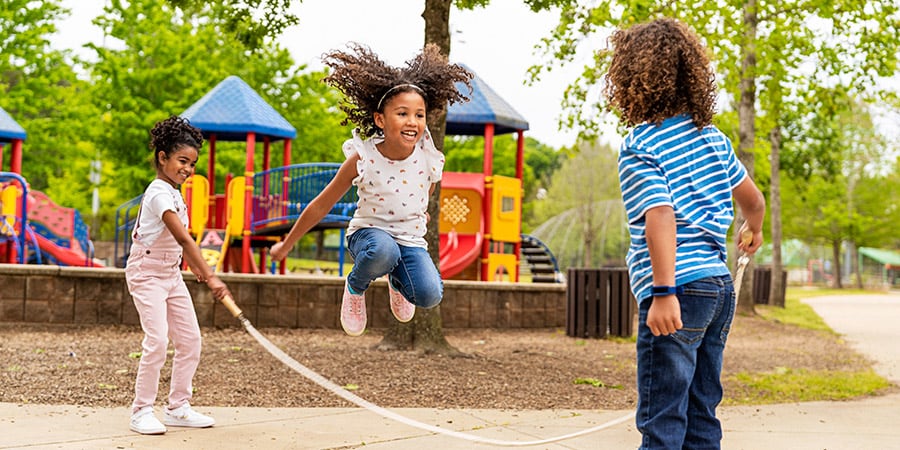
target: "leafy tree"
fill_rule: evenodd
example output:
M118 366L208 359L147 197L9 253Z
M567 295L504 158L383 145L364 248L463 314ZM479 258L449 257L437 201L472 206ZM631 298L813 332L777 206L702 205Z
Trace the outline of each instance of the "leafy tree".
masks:
M574 2L563 6L557 28L543 41L542 51L551 61L531 68L533 79L562 62L572 62L585 53L584 45L603 41L609 30L663 16L678 18L692 26L706 41L716 58L718 71L722 77L722 86L729 95L731 108L737 111L738 124L737 131L738 155L752 176L757 168L755 154L767 154L766 144L757 140L757 129L762 136L772 136L769 147L778 150L780 133L771 134L770 130L785 125L781 106L790 93L787 86L811 65L821 67L821 73L832 82L870 93L880 77L892 75L895 71L898 44L897 5L890 1L865 2L854 0L822 3L801 1L775 2L760 0L729 0L724 3L716 1L695 2L689 9L678 3L650 1L620 1L589 4ZM598 119L606 109L603 99L596 93L609 62L608 55L600 51L595 57L588 57L580 76L567 88L564 99L564 122L580 128L587 137L596 136ZM748 289L744 289L740 303L745 314L754 312ZM761 85L767 88L756 98ZM753 282L745 275L744 284Z
M625 226L626 222L617 176L616 152L607 145L601 145L595 142L586 141L580 143L577 151L562 163L562 167L552 175L552 180L545 198L536 202L535 219L536 227L533 234L542 240L553 252L563 269L570 267L596 267L613 264L623 265L629 238Z
M67 14L58 1L36 2L24 0L11 0L0 4L0 99L0 105L26 130L27 138L23 146L22 171L32 189L43 190L60 205L82 209L89 207L91 199L87 163L95 154L91 141L98 128L97 119L100 115L90 102L90 89L87 83L77 78L70 54L50 49L49 36L56 31L55 23Z
M267 38L279 35L287 28L298 23L300 19L288 10L293 0L225 0L217 3L222 4L223 29L230 31L232 37L250 49L256 50L264 47ZM202 10L206 4L213 3L206 0L167 0L170 5L186 10Z
M181 113L229 75L238 75L298 129L292 150L292 161L341 161L340 146L349 134L338 122L342 119L334 106L338 101L338 93L320 82L325 72L303 73L304 67L297 67L287 50L274 45L267 45L251 53L239 42L220 31L227 23L216 5L191 13L174 9L162 0L135 0L128 3L114 0L96 21L110 37L122 43L111 48L92 46L99 58L91 68L96 90L94 95L97 103L103 106L105 120L101 142L105 157L115 168L115 183L120 203L140 193L154 175L147 133L155 122L171 114ZM224 177L229 173L243 174L245 167L245 143L217 143L216 170L218 191L224 190ZM280 166L280 145L272 147L273 166ZM207 171L208 159L201 156L197 169L199 174ZM257 152L255 167L262 168L262 152Z
M876 132L866 105L849 100L846 92L835 90L821 105L825 108L809 118L810 124L807 129L816 131L786 147L786 154L794 157L785 168L795 182L789 184L787 206L794 213L792 220L785 222L786 236L802 239L811 244L826 244L832 249L832 267L840 268L842 244L847 243L852 251L861 246L875 246L890 245L894 233L892 225L897 218L900 206L895 195L889 195L897 190L897 172L891 173L891 162L886 159L888 144ZM862 278L856 265L857 259L851 256L858 287L862 285ZM840 274L837 270L833 282L834 287L843 287ZM813 158L811 154L824 154L830 156Z

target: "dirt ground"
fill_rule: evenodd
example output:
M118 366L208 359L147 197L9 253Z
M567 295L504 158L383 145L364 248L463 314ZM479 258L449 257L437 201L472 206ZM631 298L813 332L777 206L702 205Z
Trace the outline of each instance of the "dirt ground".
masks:
M384 330L370 330L360 338L349 337L338 330L260 329L263 334L300 363L374 403L387 407L483 408L502 409L628 409L636 405L634 340L620 339L575 339L558 329L517 330L445 329L446 340L469 357L452 357L376 349ZM1 402L122 406L131 404L142 336L140 327L112 326L73 326L0 323L0 398ZM241 328L221 329L203 328L203 357L194 381L195 394L192 404L207 406L296 407L346 407L350 405L279 362ZM737 317L725 354L726 399L731 391L746 396L746 388L729 376L741 372L769 372L782 368L821 370L857 370L871 363L845 345L838 337L827 333L807 330L757 318ZM160 405L167 394L171 356L161 374Z

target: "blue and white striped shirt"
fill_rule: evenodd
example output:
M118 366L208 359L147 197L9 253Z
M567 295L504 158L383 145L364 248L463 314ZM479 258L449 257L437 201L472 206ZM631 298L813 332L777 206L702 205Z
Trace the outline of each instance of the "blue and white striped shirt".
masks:
M624 138L618 159L619 179L631 237L627 260L632 291L639 302L651 297L652 271L646 236L645 214L651 207L672 206L676 221L676 285L682 285L703 278L728 274L726 240L729 227L733 220L732 190L746 178L747 172L736 156L729 139L712 125L699 130L688 115L680 115L665 120L659 125L651 123L637 126Z

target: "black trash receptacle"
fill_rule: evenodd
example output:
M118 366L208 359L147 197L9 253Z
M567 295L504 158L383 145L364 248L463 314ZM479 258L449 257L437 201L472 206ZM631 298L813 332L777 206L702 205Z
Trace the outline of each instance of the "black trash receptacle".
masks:
M602 338L610 334L615 336L628 337L634 333L634 318L637 312L636 303L631 292L626 268L602 268L598 269L570 268L567 274L567 306L566 335L574 337L591 337Z
M754 304L769 304L770 300L770 293L772 278L772 268L769 266L754 267L753 278L753 288L752 293ZM787 272L782 270L782 293L781 298L783 299L786 293L787 277ZM784 303L776 306L784 307Z

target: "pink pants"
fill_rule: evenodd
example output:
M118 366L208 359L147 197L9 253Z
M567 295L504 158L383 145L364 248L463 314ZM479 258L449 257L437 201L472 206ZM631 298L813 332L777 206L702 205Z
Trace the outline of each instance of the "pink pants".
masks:
M198 322L190 294L184 282L180 269L181 249L163 249L140 247L135 243L126 266L126 280L140 319L145 336L142 342L142 352L135 384L135 396L132 406L134 412L145 406L152 406L156 401L161 370L167 359L168 338L171 338L174 348L168 407L174 409L189 401L192 395L192 379L199 363L201 350L201 336Z

